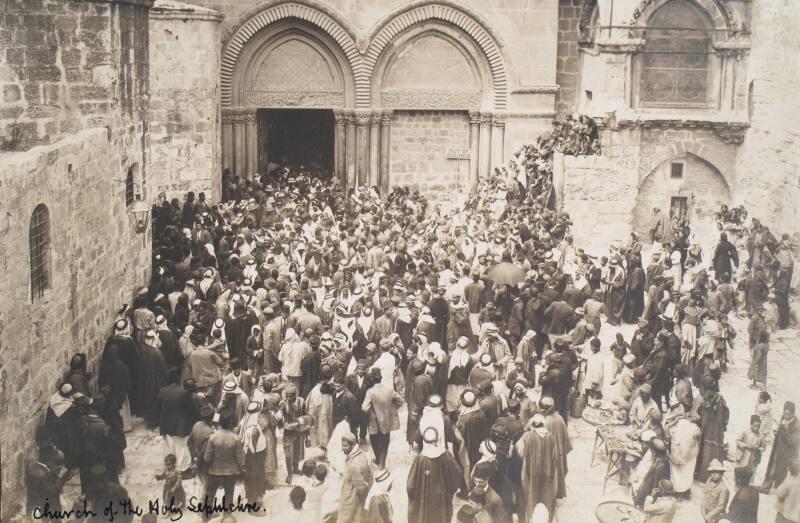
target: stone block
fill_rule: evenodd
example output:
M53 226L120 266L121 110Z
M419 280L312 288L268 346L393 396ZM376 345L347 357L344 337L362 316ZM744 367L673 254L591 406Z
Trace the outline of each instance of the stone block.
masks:
M21 96L21 92L19 86L15 85L4 85L3 88L3 101L6 103L14 103L20 100Z

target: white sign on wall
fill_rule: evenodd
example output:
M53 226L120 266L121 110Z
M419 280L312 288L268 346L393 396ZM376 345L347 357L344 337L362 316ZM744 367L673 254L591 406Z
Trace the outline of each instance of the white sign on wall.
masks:
M446 147L445 154L446 159L451 159L470 160L470 149L463 147Z

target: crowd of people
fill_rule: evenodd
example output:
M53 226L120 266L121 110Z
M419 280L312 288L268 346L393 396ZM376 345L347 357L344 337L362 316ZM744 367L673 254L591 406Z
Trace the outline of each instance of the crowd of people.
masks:
M679 498L688 496L694 480L703 482L702 514L705 521L755 522L760 492L775 492L780 521L798 521L800 501L800 427L793 402L786 401L775 424L766 380L770 335L789 324L789 296L794 260L788 235L779 240L755 220L712 248L691 243L691 229L655 210L649 239L633 233L625 244L596 257L573 244L569 215L557 211L552 186L552 152L564 148L585 154L598 152L594 124L581 117L520 152L510 166L484 181L464 208L445 211L405 187L381 198L373 187L343 190L337 182L286 170L224 188L233 199L214 204L189 192L184 202L161 199L153 209L153 280L119 311L94 377L84 354L76 354L51 399L27 473L29 512L45 504L60 508L59 494L70 470L79 470L82 506L97 507L128 496L118 478L125 465L126 434L137 416L163 437L164 469L153 475L163 483L163 504L186 505L183 480L197 476L209 503L222 490L228 504L240 482L247 502L261 503L267 490L289 484L288 510L316 510L313 521L391 522L393 471L387 465L388 446L403 433L412 459L406 483L409 523L450 521L507 523L551 520L566 489L571 442L566 425L585 408L606 413L625 429L629 447L621 479L631 486L631 500L650 521L672 521ZM748 426L726 447L729 411L718 385L737 334L729 318L746 314L751 363L748 376L761 395ZM614 333L612 365L607 366L599 333ZM723 479L724 462L734 462L736 487L733 497ZM762 486L749 485L759 466L765 469ZM632 338L626 339L618 326L636 324Z

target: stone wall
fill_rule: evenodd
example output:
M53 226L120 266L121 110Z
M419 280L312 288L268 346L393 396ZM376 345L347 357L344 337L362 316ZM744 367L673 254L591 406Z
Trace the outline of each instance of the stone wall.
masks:
M574 225L573 232L576 245L583 248L588 252L599 256L607 253L609 241L625 242L632 229L632 213L636 200L638 189L638 163L634 150L618 150L615 155L563 156L559 155L559 163L554 162L554 174L560 181L558 189L559 207L570 215Z
M153 0L112 0L98 1L58 0L6 0L3 5L3 23L0 27L0 56L6 57L0 64L0 88L3 98L0 107L0 149L22 150L38 144L51 143L78 130L96 126L117 125L123 116L132 117L141 108L137 96L147 91L147 11Z
M4 297L0 302L0 405L3 493L22 492L24 458L34 442L33 435L71 355L86 351L93 369L119 305L130 301L133 288L149 279L150 239L133 233L126 212L126 174L134 172L134 194L147 200L148 132L147 104L148 78L148 12L153 0L9 0L3 3L0 56L7 58L0 66L0 84L4 97L0 112L0 271ZM39 203L48 207L50 228L49 286L41 297L32 300L28 235L32 212ZM0 506L0 519L6 521L24 504L24 496L5 495Z
M80 131L51 145L38 146L24 152L0 153L0 207L3 211L0 221L0 285L4 290L4 298L0 302L0 417L2 424L0 439L3 451L2 486L3 493L22 492L24 457L32 446L35 429L43 419L49 397L54 393L72 354L86 352L93 370L118 308L124 303L131 303L132 289L149 279L150 255L149 235L134 234L126 214L125 186L114 181L124 176L128 157L141 155L141 142L134 132L109 133L104 127ZM28 231L32 213L37 204L45 204L49 211L51 248L49 267L51 284L42 297L31 299ZM16 512L24 502L24 496L3 495L2 520Z
M800 85L800 52L800 36L797 31L797 22L800 18L800 3L787 1L753 2L752 29L752 47L749 73L751 125L740 148L737 160L739 190L734 199L745 204L752 214L782 232L797 233L800 219L800 123L800 105L796 100Z
M168 0L158 0L150 13L150 132L151 154L149 167L150 189L153 195L165 190L169 198L183 196L187 191L204 192L215 201L220 196L221 170L221 135L219 101L219 67L220 63L219 26L222 16L213 11Z
M446 147L458 147L469 148L469 125L468 116L466 112L423 111L396 111L392 119L391 130L390 175L389 186L407 186L439 201L448 201L455 192L468 192L469 188L468 160L446 159L445 152Z
M560 0L558 10L558 32L556 82L559 86L559 90L556 95L556 109L558 113L575 112L578 96L577 91L580 81L579 73L578 28L582 5L584 0Z

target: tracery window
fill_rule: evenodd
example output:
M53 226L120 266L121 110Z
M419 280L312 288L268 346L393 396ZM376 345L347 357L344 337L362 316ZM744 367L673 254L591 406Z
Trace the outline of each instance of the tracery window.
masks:
M29 229L30 271L31 279L31 297L32 301L43 296L44 292L50 285L50 231L49 212L45 204L39 204L34 210L31 219Z
M699 9L686 0L673 0L660 8L650 17L644 34L645 43L640 60L641 70L640 101L642 105L667 107L678 106L704 106L708 104L712 58L711 53L711 36L710 25L703 11Z

